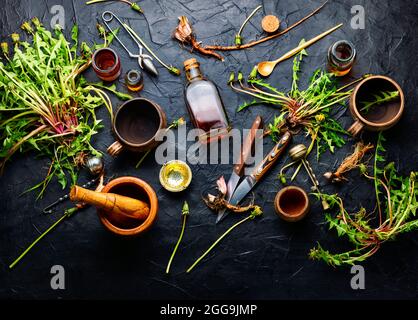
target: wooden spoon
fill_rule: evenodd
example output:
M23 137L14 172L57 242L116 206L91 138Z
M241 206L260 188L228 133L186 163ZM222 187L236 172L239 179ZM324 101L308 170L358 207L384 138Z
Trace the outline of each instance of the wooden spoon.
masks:
M336 30L342 26L343 24L342 23L306 42L297 47L298 48L293 49L276 60L272 61L264 61L259 63L257 69L260 74L265 77L269 76L273 71L276 65L281 62L286 60L292 57L304 49L308 47L324 37L328 35Z

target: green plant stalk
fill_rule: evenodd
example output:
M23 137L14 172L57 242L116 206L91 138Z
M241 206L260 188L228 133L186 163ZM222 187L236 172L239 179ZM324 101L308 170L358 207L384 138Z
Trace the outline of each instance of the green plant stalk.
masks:
M135 166L136 169L140 168L139 167L143 162L149 154L151 151L152 150L147 150L149 151L146 151L138 162Z
M181 71L177 68L171 65L170 66L163 62L149 47L130 26L125 23L123 23L123 25L128 31L133 36L140 42L155 59L165 68L173 74L179 76L181 73Z
M139 12L139 13L143 13L143 11L139 5L137 3L126 0L93 0L86 2L86 5L89 5L98 3L109 2L111 1L116 2L120 2L128 4L133 10Z
M167 127L165 131L166 132L174 128L176 128L184 123L184 118L182 117L177 120L173 121L170 125L170 126ZM151 151L152 150L148 150L141 158L136 165L135 168L138 169L139 167L149 154Z
M176 244L173 251L168 263L166 270L166 274L169 274L170 268L173 260L178 248L180 243L181 243L184 233L187 219L187 217L189 214L189 207L187 202L185 201L183 206L182 213L182 227L180 235Z
M75 208L68 209L61 218L60 218L53 224L43 233L34 241L32 243L26 250L22 252L22 253L15 261L10 264L9 269L11 269L15 267L17 263L19 263L32 248L50 232L55 228L64 220L69 217L77 211L78 209L77 207L73 207Z
M262 8L262 5L260 5L254 9L251 13L245 20L241 26L238 32L235 37L235 43L238 47L239 46L242 44L242 37L241 35L244 28L249 21L255 14L258 10Z
M198 258L187 270L186 272L189 273L193 270L198 263L208 255L217 244L232 231L237 227L247 221L253 218L251 215L247 217L238 222L231 227L214 242L203 254L203 255Z

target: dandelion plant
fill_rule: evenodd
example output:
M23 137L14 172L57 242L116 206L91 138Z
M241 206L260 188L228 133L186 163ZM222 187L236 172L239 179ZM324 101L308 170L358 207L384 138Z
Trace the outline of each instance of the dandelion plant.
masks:
M25 22L21 27L32 39L31 43L20 40L14 35L14 55L10 54L7 43L2 44L4 60L0 64L0 135L3 142L0 148L0 163L2 170L7 162L16 152L36 151L39 155L49 158L51 162L46 178L32 189L40 188L40 196L52 178L56 177L64 189L67 184L67 173L74 185L77 179L77 168L89 154L100 155L89 142L102 126L95 113L97 108L105 106L112 117L111 101L105 92L93 84L89 84L81 74L91 65L92 50L85 42L78 46L78 29L75 25L72 30L72 43L67 41L58 25L53 32L48 31L36 17L30 22Z
M184 234L187 218L189 214L189 206L187 202L185 201L183 205L182 212L182 227L180 235L176 244L173 250L172 254L170 258L167 266L166 271L167 275L170 271L170 268L178 248L182 240Z
M412 172L407 176L399 175L393 162L387 164L384 155L385 150L383 146L384 138L380 133L376 146L374 166L372 177L364 170L363 176L374 182L377 206L378 221L375 226L371 215L362 207L355 215L348 213L341 198L337 195L325 195L330 205L339 212L335 217L330 214L325 215L330 229L335 229L339 237L345 236L354 245L354 249L343 253L331 253L319 244L311 250L309 255L311 259L322 260L334 267L346 265L352 265L364 261L378 251L383 243L394 239L400 234L418 229L418 189L417 178L418 172Z
M312 76L308 86L305 90L301 90L298 85L299 81L299 75L303 59L307 54L306 50L302 50L293 60L293 73L291 89L288 93L282 92L264 81L256 77L256 68L252 71L247 81L248 86L244 82L242 73L239 73L236 81L234 73L230 77L229 84L233 90L246 94L254 98L252 101L242 104L238 109L239 112L253 105L262 103L272 105L278 108L280 113L269 127L267 134L271 135L273 140L277 140L278 136L285 130L297 130L300 128L304 128L312 139L312 143L316 142L318 156L328 148L333 154L335 147L341 147L345 142L344 137L347 133L336 120L331 117L332 111L343 105L353 90L347 88L362 79L359 79L349 84L338 89L333 75L317 69Z

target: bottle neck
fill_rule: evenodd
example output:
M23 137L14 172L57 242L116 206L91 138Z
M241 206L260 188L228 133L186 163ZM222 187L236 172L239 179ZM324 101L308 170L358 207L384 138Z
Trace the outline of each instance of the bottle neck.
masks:
M194 66L189 68L186 70L186 76L188 81L191 82L197 80L202 80L203 78L202 74L201 73L200 69L198 66Z

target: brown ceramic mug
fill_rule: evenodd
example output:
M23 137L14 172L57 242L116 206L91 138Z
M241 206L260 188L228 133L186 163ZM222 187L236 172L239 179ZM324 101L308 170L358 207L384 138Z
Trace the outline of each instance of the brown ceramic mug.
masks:
M287 221L291 222L295 222L300 220L304 218L309 211L310 207L309 199L307 193L302 189L298 187L294 186L289 186L280 190L277 194L274 201L276 212L281 218Z
M101 192L108 193L113 193L143 201L149 206L149 212L148 216L144 221L116 213L109 212L99 208L97 211L100 220L107 230L118 235L125 236L136 236L150 229L156 220L158 209L158 199L156 194L152 187L149 184L138 178L132 177L120 177L109 182Z
M113 123L113 131L117 141L107 148L107 152L112 156L116 156L124 149L136 152L143 152L154 148L161 142L156 140L157 134L167 127L166 115L159 105L145 98L135 98L124 103L118 110L115 115Z
M349 105L351 113L355 121L353 125L347 131L354 136L356 136L364 129L372 131L380 131L389 129L397 123L401 117L404 110L404 94L400 86L391 78L384 76L369 76L358 84L351 95ZM378 93L381 91L398 91L399 93L397 99L375 106L366 113L361 111L361 102L365 101L369 101L374 98L374 94Z

